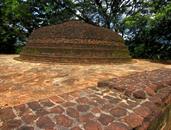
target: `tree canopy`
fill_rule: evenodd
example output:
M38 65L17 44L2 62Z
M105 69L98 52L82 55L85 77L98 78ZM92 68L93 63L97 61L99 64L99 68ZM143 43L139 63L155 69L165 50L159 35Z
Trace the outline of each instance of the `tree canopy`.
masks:
M132 56L138 58L165 59L171 59L171 2L168 0L54 0L32 0L34 1L26 0L1 0L0 3L0 53L17 53L20 47L24 45L27 38L34 29L44 26L54 24L61 23L68 20L74 19L78 19L94 25L101 26L108 28L114 31L119 33L125 40L125 42L129 49Z

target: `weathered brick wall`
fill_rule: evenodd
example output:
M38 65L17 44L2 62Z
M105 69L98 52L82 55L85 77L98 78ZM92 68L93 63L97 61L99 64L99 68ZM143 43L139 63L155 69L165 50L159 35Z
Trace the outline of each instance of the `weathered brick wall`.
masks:
M23 50L20 58L25 59L31 59L33 60L39 57L50 60L55 61L61 61L80 62L84 62L91 63L88 61L95 62L114 62L118 61L114 59L130 59L130 56L129 56L127 47L124 45L123 40L118 34L107 29L98 27L77 21L71 21L62 24L44 27L41 28L34 31L29 38L28 42L26 46ZM53 60L54 58L59 60Z
M171 120L171 69L165 69L161 70L156 70L149 72L138 73L134 74L124 77L99 82L98 85L100 87L107 87L111 89L114 89L119 91L125 95L132 98L132 99L136 99L140 101L138 110L136 107L131 109L136 113L136 115L132 117L127 118L129 119L128 120L126 119L128 125L129 125L135 130L170 130L171 128L171 124L170 126ZM137 115L141 117L142 120L138 122L136 119L136 116Z

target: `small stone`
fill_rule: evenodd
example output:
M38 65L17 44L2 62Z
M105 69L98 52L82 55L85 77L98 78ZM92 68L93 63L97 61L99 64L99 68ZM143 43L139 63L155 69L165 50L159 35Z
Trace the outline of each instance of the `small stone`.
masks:
M67 108L66 112L68 116L69 115L70 117L77 118L79 117L79 112L73 108Z
M118 122L114 122L112 123L108 126L104 129L106 130L129 130L129 129L125 124Z
M49 128L53 128L55 124L53 123L49 117L45 116L44 117L40 117L36 123L38 127L44 129Z
M133 96L138 99L145 99L146 97L146 95L144 91L142 90L137 90L133 92Z
M105 114L102 113L99 118L98 120L102 123L100 124L107 125L113 121L113 117L109 115Z
M71 126L73 122L68 116L62 115L58 115L54 118L56 119L56 124L59 125L66 127L70 127Z
M83 112L87 112L89 109L89 105L78 105L77 107L78 111Z
M123 118L125 119L123 119L131 128L135 128L141 125L142 125L143 121L143 118L140 116L134 113L132 113L127 116Z
M91 121L86 122L86 124L84 126L85 130L102 130L101 125L100 124L96 122L91 120Z

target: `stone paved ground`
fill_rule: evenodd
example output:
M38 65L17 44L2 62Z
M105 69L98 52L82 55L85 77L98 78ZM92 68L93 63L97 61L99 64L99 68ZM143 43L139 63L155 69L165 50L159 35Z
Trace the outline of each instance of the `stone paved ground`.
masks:
M171 65L166 65L154 63L142 60L134 60L130 63L106 65L78 65L56 64L32 63L13 60L19 55L0 55L0 108L3 108L16 105L25 103L40 99L43 99L51 96L74 91L82 89L89 87L95 87L98 81L104 80L112 78L116 78L122 76L128 75L133 73L147 71L164 68L171 68Z
M97 87L85 88L85 89L65 94L54 96L47 98L10 107L5 108L0 110L0 130L9 130L13 129L20 130L74 130L139 130L145 130L149 127L150 123L162 113L167 105L171 103L171 69L161 69L147 72L138 73L118 78L103 81L99 82ZM129 88L133 85L133 89Z

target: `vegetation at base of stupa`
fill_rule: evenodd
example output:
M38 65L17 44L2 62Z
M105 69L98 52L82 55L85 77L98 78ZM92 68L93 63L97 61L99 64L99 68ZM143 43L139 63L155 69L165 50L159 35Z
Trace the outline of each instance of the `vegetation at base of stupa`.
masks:
M1 0L0 3L0 53L18 53L20 49L26 42L27 38L34 29L44 26L54 24L61 23L68 20L78 19L86 22L92 24L105 27L119 33L125 40L125 42L129 49L131 56L138 58L162 59L166 60L171 58L171 2L168 0L119 0L69 0L28 0Z

